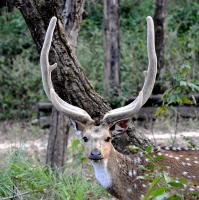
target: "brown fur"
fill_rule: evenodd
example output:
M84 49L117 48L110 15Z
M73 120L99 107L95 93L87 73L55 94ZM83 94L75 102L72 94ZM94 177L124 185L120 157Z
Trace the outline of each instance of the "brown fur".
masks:
M114 150L112 150L108 162L108 167L111 174L113 178L113 182L112 187L108 189L111 194L116 197L123 200L131 200L136 199L134 200L140 199L142 195L146 192L151 182L145 180L139 179L135 179L139 176L143 176L145 172L140 169L139 166L147 164L144 157L142 157L139 164L135 165L133 161L134 159L139 157L139 154L134 155L131 159L121 154ZM162 153L170 155L175 156L174 158L170 158L166 156L156 163L158 165L164 169L164 171L169 173L172 178L179 178L183 177L187 179L189 184L197 187L199 184L199 164L193 163L195 157L199 160L199 155L198 151L187 151L182 152L166 151L158 151ZM182 161L186 161L186 158L190 158L190 162L192 166L187 167L182 165ZM129 170L136 170L137 174L135 175L129 176ZM181 173L186 172L191 175L191 179ZM184 199L190 200L192 199L189 195L188 197ZM153 155L157 156L157 152L152 154ZM178 156L180 160L175 160ZM182 158L178 155L183 155ZM168 165L171 168L167 169ZM135 189L135 183L137 187ZM143 183L145 187L143 187Z
M187 195L190 188L198 191L199 181L199 151L189 150L176 151L172 150L158 150L153 153L142 155L142 157L140 153L134 154L131 158L127 156L121 154L115 150L111 143L111 141L107 142L106 138L111 136L109 130L109 126L103 126L95 127L97 126L92 126L83 130L83 133L82 137L85 136L89 139L85 144L87 154L89 154L93 149L97 149L101 152L103 159L107 160L107 168L112 180L112 185L107 189L111 194L119 199L124 200L136 200L141 199L141 196L145 194L149 187L152 180L145 180L138 178L150 172L155 174L158 173L158 170L163 170L168 173L169 176L176 180L179 178L186 178L188 181L186 188L183 188ZM150 163L147 159L149 156L154 158L153 164L157 167L152 171L146 170L146 166ZM159 161L154 160L158 156L163 156ZM190 200L193 199L189 196L184 199Z

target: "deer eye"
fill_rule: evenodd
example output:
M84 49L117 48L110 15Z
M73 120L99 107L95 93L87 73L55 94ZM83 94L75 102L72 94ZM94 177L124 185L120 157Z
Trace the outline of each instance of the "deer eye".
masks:
M105 142L110 142L111 141L111 137L107 137L105 140Z
M88 142L88 139L85 135L82 139L85 141L83 142Z

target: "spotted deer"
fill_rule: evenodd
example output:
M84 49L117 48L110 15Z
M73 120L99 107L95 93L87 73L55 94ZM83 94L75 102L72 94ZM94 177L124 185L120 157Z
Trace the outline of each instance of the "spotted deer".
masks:
M113 125L117 124L122 121L130 118L139 111L142 106L146 103L151 94L155 81L157 69L157 60L155 51L154 32L154 28L153 19L149 16L147 19L147 37L148 65L148 69L145 73L145 79L143 87L136 99L130 104L120 108L114 109L105 114L99 125L95 125L94 121L86 111L78 107L72 105L62 100L54 90L51 78L51 72L56 68L57 64L51 65L49 63L49 52L57 19L53 16L48 27L41 53L40 61L43 85L46 94L56 109L62 112L75 121L81 128L76 131L83 142L85 146L87 156L90 160L94 170L95 176L100 185L105 188L114 196L119 199L127 200L138 199L142 199L142 197L148 189L152 180L140 178L151 172L147 167L151 162L151 157L155 159L156 158L163 157L155 161L155 168L152 169L153 173L158 173L160 169L164 170L166 174L171 177L176 181L180 178L184 178L188 180L188 183L183 185L183 191L187 191L190 192L199 190L199 151L192 149L186 149L163 147L153 147L151 153L147 152L138 152L129 157L118 152L111 143L112 137L110 129Z

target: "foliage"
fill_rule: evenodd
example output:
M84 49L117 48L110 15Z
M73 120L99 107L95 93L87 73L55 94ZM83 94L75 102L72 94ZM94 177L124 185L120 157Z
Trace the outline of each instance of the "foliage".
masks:
M31 106L43 98L39 66L38 61L38 54L21 14L16 10L9 12L1 10L0 17L0 35L1 39L0 44L0 85L1 95L0 110L1 114L0 119L6 118L23 117L31 116ZM154 1L150 0L137 1L125 0L120 0L120 49L121 47L120 61L121 95L118 99L109 97L108 101L115 101L110 104L117 106L121 104L126 97L135 96L142 86L144 77L141 72L147 69L146 35L146 16L149 15L153 16L154 10ZM199 15L198 13L199 5L198 1L194 0L190 2L186 0L178 0L176 1L168 1L166 24L165 57L165 69L161 71L159 83L164 85L169 75L176 71L176 67L186 64L192 67L188 79L199 80L199 67L198 58L199 52L198 37L199 25L198 27ZM88 78L99 93L103 95L103 66L104 62L103 47L103 33L102 29L103 21L103 7L101 1L97 0L95 1L86 1L85 10L87 15L82 23L78 44L78 58L84 69ZM18 72L25 70L26 81L16 79ZM16 91L23 95L22 97L12 92ZM17 75L12 74L17 72ZM11 102L14 102L13 107Z
M172 79L172 86L164 92L164 93L162 97L163 101L163 104L157 109L156 114L157 115L159 115L170 108L174 109L173 108L174 105L193 104L196 102L194 97L193 94L199 92L199 81L195 80L192 80L189 76L191 68L189 65L183 65L178 69L177 69L175 73L169 74L167 77L170 79Z
M81 143L79 139L73 139L71 143L71 146L72 156L75 162L78 165L85 163L86 163L87 159L85 158L84 151L84 147L82 143Z
M1 89L0 98L0 119L17 118L17 117L24 118L32 116L32 108L34 104L38 101L42 99L43 95L41 81L39 66L35 61L38 61L38 56L24 21L20 13L16 11L12 13L8 13L4 12L0 17L1 30L0 35L1 39L0 46L0 91Z
M91 180L82 175L77 165L67 169L63 173L59 172L55 173L50 168L41 166L37 163L33 163L33 160L27 159L27 155L23 151L19 149L14 152L11 156L5 169L0 169L0 198L8 197L13 195L13 189L14 187L18 194L24 194L24 199L45 199L70 200L97 199L102 196L106 196L105 192Z

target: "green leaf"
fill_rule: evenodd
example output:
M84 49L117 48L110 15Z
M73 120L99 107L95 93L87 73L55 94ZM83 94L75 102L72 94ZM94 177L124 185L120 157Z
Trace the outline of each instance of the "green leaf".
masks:
M140 151L140 148L134 145L129 145L128 148L132 153L136 153Z
M151 146L147 146L145 149L146 152L148 153L152 153L153 146L149 145Z
M159 182L161 181L162 177L155 177L153 180L153 181L150 186L147 192L146 192L144 197L143 200L149 200L151 195L151 194L158 185Z
M166 199L169 200L182 200L182 198L178 195L175 195L171 196L168 198Z
M154 197L160 196L161 195L168 191L168 188L166 187L161 187L157 189L152 192L151 191L151 196Z
M155 161L159 161L163 159L165 156L163 155L159 155L154 158Z
M184 188L183 184L180 182L172 181L167 183L169 184L169 185L173 187L182 188Z

